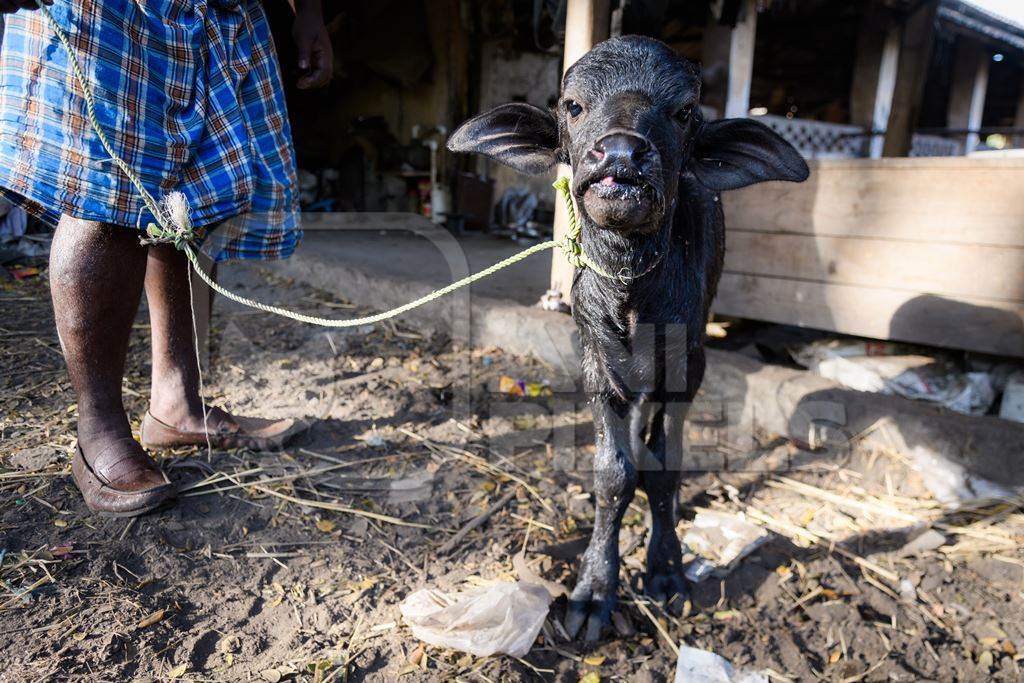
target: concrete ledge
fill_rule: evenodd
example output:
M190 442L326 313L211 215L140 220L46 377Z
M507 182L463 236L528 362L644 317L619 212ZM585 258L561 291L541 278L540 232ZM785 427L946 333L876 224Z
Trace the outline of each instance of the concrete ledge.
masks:
M944 503L983 497L1007 497L1024 490L1024 425L992 417L968 416L905 398L849 390L810 372L761 363L738 354L709 350L709 369L704 386L709 395L736 405L739 427L758 429L815 445L841 445L854 438L910 456L930 489Z

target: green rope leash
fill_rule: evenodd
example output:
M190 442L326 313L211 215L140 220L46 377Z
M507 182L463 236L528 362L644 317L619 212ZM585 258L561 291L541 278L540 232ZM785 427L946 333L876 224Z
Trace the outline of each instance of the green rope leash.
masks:
M40 0L36 0L39 9L46 18L55 34L69 55L72 73L83 93L90 122L104 149L137 190L145 205L158 222L148 224L146 231L148 239L142 239L143 244L167 243L184 252L194 271L210 288L230 300L248 307L288 318L296 321L329 328L349 328L372 324L393 318L432 302L460 289L486 278L537 253L555 248L561 249L574 267L580 269L588 268L604 278L616 279L599 268L583 251L581 243L581 230L570 191L570 180L561 176L553 185L564 201L569 219L568 232L562 241L548 241L532 246L481 271L428 294L414 301L385 312L356 319L338 320L306 315L246 298L229 291L214 281L201 266L194 245L197 235L192 225L189 206L183 194L179 192L170 193L159 204L144 186L141 179L116 152L103 131L96 114L94 96L80 65L77 52L46 6Z
M348 328L372 324L393 318L437 300L524 260L537 253L560 247L574 268L589 268L603 277L613 279L593 263L583 250L579 240L581 231L569 190L569 179L561 176L553 185L563 198L569 215L569 227L565 239L561 242L553 240L534 245L483 270L430 293L411 302L385 312L360 318L345 320L330 319L302 314L242 297L220 286L201 268L190 240L183 242L181 247L192 264L194 270L214 291L235 302L256 309L306 323L329 328ZM156 226L151 225L149 231L152 235L159 230ZM181 235L176 231L167 237L175 238Z
M534 254L557 246L556 242L550 241L533 246L486 269L428 294L416 300L385 312L356 319L340 320L309 316L241 297L225 289L213 281L200 267L191 248L186 253L195 270L210 287L220 294L231 300L258 310L275 314L301 322L329 328L347 328L373 324L393 318L432 302L521 261Z

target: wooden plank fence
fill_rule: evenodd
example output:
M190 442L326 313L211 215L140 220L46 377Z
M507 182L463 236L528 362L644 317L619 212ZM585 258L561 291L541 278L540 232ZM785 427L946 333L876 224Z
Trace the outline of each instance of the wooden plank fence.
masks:
M715 307L717 313L837 331L841 333L1024 357L1024 159L918 158L867 160L812 160L812 176L805 184L768 183L724 195L728 231L726 265Z

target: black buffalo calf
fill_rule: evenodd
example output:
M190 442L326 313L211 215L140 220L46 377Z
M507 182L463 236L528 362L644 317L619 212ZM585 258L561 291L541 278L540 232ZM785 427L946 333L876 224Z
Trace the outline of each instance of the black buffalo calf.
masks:
M571 191L578 209L585 253L609 278L587 268L576 272L572 293L573 314L581 336L584 387L591 399L596 436L595 475L596 521L571 598L565 626L575 636L586 622L586 639L598 639L614 608L619 572L618 537L622 518L638 484L647 493L652 513L644 588L647 594L662 600L686 593L676 526L676 504L683 462L683 424L689 406L705 375L704 328L722 269L725 237L719 193L769 180L804 181L808 176L808 166L792 146L762 124L746 119L704 121L700 108L700 70L659 41L634 36L613 39L598 45L566 73L557 109L551 113L522 103L504 105L466 122L449 141L451 151L480 153L530 175L546 172L559 161L572 165Z

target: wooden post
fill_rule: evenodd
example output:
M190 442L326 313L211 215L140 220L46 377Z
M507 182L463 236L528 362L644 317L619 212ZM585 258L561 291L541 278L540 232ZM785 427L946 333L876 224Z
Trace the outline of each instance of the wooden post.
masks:
M891 16L878 5L871 5L862 23L858 40L858 51L851 94L851 122L864 127L870 134L868 157L875 159L882 157L886 133L895 93L902 37L900 27L893 22Z
M896 27L892 27L887 33L883 49L876 94L871 123L871 129L872 135L869 152L870 158L875 159L881 158L884 150L885 138L885 133L891 113L895 94L902 36L900 30Z
M1014 124L1015 130L1024 131L1024 79L1022 77L1020 85L1020 90ZM1020 132L1014 136L1012 142L1013 146L1019 148L1024 148L1024 132Z
M725 109L725 118L738 118L747 117L750 107L750 94L753 71L756 33L757 13L756 0L745 0L744 12L732 33L729 55L729 72L727 94Z
M950 129L963 129L969 131L964 137L964 153L969 154L977 149L980 143L979 131L981 127L987 90L989 69L991 57L987 48L977 42L961 37L956 49L952 78L947 123Z
M913 132L918 120L924 91L924 85L931 60L935 29L935 22L940 0L933 0L919 6L913 14L907 18L903 27L901 45L898 57L896 84L883 149L884 156L908 156L911 149Z
M563 73L582 57L591 50L594 45L608 37L611 6L610 0L568 0L566 24L563 69ZM561 250L552 250L552 263L550 289L561 294L562 301L568 304L574 273L574 269ZM555 205L554 238L560 240L564 238L568 225L568 217L563 203L560 198L556 197ZM561 165L558 170L559 174L570 175L572 170L567 166Z
M713 10L711 21L706 29L704 43L704 64L705 78L708 88L705 99L708 104L721 112L724 118L747 117L750 106L750 97L756 36L757 12L757 0L742 0L743 6L735 27L723 26L717 22L722 8L720 1Z

